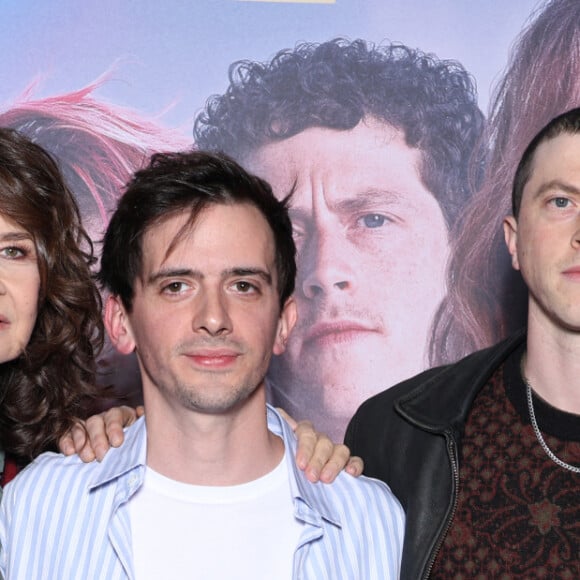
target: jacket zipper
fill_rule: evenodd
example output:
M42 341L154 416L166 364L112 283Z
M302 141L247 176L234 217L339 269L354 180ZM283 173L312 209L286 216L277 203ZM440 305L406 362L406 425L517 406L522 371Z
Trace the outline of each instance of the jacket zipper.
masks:
M440 536L432 553L426 572L423 576L424 580L428 579L431 573L434 563L441 548L443 542L451 526L457 509L458 501L459 477L459 470L457 456L457 452L455 442L451 435L445 434L447 442L447 448L451 464L453 476L453 482L454 486L452 491L453 495L453 504L443 532Z

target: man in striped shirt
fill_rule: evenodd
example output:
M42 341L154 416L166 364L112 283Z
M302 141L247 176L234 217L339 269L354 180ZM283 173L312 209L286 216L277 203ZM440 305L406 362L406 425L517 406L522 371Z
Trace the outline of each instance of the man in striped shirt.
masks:
M99 278L109 293L104 319L112 341L121 353L136 352L142 377L146 415L127 431L125 445L109 452L102 462L83 465L77 458L45 453L7 487L0 515L0 570L7 579L226 578L394 579L398 577L404 524L401 506L384 483L341 474L332 485L311 484L293 463L294 443L292 432L275 410L267 406L264 379L271 356L282 354L297 317L294 299L295 249L285 201L277 201L269 186L223 155L192 152L154 156L149 167L135 174L110 223L104 242Z

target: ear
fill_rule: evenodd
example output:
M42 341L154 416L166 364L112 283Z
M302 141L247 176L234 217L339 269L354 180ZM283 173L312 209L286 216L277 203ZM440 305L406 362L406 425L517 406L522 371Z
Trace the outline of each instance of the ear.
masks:
M289 297L285 303L282 309L279 320L275 340L273 347L273 353L276 355L280 355L286 350L286 346L289 336L297 321L297 310L296 303L293 297Z
M518 271L520 268L517 249L517 232L518 226L516 218L513 216L508 216L504 218L503 224L505 240L507 248L511 256L512 267Z
M105 304L104 321L106 329L112 343L121 354L129 354L134 351L135 345L129 320L125 309L119 297L111 295L107 299Z

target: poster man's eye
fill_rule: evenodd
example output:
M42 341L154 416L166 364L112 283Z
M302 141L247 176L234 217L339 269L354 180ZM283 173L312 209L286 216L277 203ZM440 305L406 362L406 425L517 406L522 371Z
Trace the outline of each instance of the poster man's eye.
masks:
M380 214L376 214L367 214L361 217L360 219L363 225L368 228L378 228L383 226L387 220L385 216Z

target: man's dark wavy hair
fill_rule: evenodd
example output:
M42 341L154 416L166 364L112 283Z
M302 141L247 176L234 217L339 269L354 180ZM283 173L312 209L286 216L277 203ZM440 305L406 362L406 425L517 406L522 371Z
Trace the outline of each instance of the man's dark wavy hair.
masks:
M459 212L471 196L473 179L479 179L482 163L474 175L470 174L470 157L483 129L484 118L477 104L477 95L473 80L463 67L455 61L441 61L435 57L399 44L374 45L361 40L336 39L322 44L300 43L294 50L282 50L268 63L241 61L232 64L229 71L230 84L225 93L211 97L194 122L194 142L201 149L223 151L243 163L245 156L266 143L291 137L311 127L322 127L343 130L353 129L364 117L372 117L404 132L406 144L422 151L421 174L425 185L438 200L450 228L454 225Z
M103 334L100 297L89 267L93 264L92 245L81 224L80 214L73 195L67 187L55 162L43 149L12 129L0 129L0 214L23 228L32 236L36 249L40 279L37 318L28 346L18 359L0 365L0 444L2 448L20 456L31 458L43 450L54 447L57 440L70 428L77 417L85 418L101 396L95 384L95 355L101 346Z
M99 281L110 292L119 297L128 311L132 311L135 282L142 273L143 237L149 228L185 211L190 213L189 219L167 250L169 253L181 236L189 230L203 210L212 205L248 204L257 208L270 226L274 238L275 260L277 272L277 286L281 308L293 292L296 274L295 247L286 200L278 201L267 182L246 172L239 164L223 154L191 151L176 153L160 153L153 155L149 165L136 173L128 185L109 224L104 238Z

